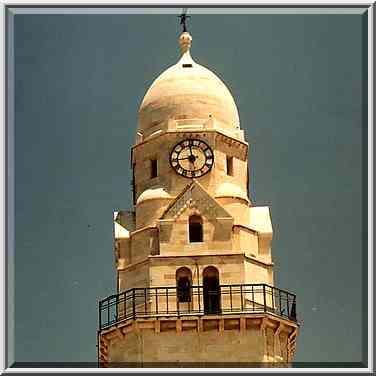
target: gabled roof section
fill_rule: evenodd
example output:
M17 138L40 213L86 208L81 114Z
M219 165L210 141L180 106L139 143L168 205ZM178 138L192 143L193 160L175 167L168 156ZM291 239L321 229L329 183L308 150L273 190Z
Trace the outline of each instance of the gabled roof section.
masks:
M114 224L114 235L115 239L128 238L129 238L129 231L124 224L122 220L123 211L115 211L113 212Z
M126 210L122 210L118 211L114 211L114 221L116 222L126 229L130 232L134 231L136 226L135 213L134 211Z
M201 214L209 218L233 218L216 200L211 197L201 185L195 179L191 183L186 186L183 190L167 208L160 219L174 219L180 216L181 213L188 207L196 207Z

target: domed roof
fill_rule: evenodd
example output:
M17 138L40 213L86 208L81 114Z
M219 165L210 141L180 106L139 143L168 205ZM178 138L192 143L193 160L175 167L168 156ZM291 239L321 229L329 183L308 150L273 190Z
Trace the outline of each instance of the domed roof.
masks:
M239 116L237 108L233 98L230 92L224 83L212 72L206 68L196 63L190 56L190 48L192 39L189 33L185 32L180 37L179 41L181 46L182 56L178 62L166 70L156 79L148 90L139 109L138 130L147 133L149 129L169 119L207 119L211 117L220 122L225 129L239 130Z
M136 204L138 204L137 205L144 201L156 199L171 199L171 196L163 189L165 188L151 188L146 190L138 197Z
M217 198L222 197L233 197L240 198L244 200L249 201L246 192L245 192L238 186L232 183L225 182L220 185L217 190L215 194L216 199Z

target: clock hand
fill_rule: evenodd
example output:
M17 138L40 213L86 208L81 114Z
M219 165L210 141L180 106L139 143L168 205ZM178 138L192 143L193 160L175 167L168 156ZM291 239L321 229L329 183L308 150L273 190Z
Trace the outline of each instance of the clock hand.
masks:
M195 161L198 157L192 154L190 156L182 158L178 158L178 160L183 160L188 159L192 160L193 158L191 157L194 157Z

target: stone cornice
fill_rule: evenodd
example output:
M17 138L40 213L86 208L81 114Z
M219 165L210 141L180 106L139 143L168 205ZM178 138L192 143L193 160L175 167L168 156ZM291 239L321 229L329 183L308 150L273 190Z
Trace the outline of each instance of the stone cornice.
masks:
M247 147L249 146L248 142L234 138L217 129L204 129L190 130L186 129L188 130L166 130L159 133L153 136L149 136L143 141L132 146L131 148L132 152L137 148L149 142L149 141L153 141L157 139L162 136L173 134L192 133L206 133L204 134L211 133L218 133L219 135L227 138L234 142L239 143Z
M269 262L262 261L258 259L248 255L244 254L244 258L250 261L255 264L260 264L270 268L274 266L274 264L273 262L267 263Z

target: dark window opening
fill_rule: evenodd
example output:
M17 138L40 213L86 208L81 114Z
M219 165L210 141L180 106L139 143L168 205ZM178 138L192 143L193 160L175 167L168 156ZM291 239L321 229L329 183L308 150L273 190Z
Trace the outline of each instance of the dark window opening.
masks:
M182 64L183 68L191 68L192 66L192 64L183 64L183 66Z
M180 277L178 280L177 289L177 293L179 302L190 302L191 300L191 290L190 281L188 277Z
M219 280L219 274L217 269L213 266L209 266L204 269L203 274L203 282L204 314L215 314L221 312L221 294Z
M192 290L191 292L192 280L192 274L190 269L186 267L180 267L176 272L177 299L179 303L190 302L191 302Z
M200 216L194 215L189 218L189 242L193 243L194 242L203 242L203 231L202 220Z
M151 162L151 178L153 178L157 177L158 172L157 171L157 159L152 159Z
M226 169L227 175L233 176L233 157L231 157L227 156L226 159Z

